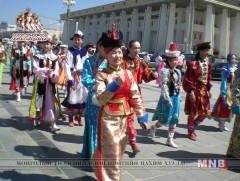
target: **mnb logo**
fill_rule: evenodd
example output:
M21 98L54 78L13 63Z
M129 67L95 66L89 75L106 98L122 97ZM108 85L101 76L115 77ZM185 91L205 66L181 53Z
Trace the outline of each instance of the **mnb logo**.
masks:
M198 167L203 168L214 168L227 169L228 165L227 167L227 160L223 159L200 159L202 160L198 160Z

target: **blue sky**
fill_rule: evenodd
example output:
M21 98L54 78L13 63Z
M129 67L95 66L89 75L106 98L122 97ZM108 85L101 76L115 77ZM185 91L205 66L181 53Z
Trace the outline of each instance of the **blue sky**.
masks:
M63 23L57 23L60 18L60 14L66 13L67 11L67 6L63 5L63 1L61 0L0 0L0 22L3 21L7 21L9 25L10 24L15 24L16 19L17 15L21 12L25 12L25 8L30 8L32 12L36 13L40 18L42 23L45 27L50 28L60 29L63 25ZM103 5L121 1L122 0L76 0L76 4L74 6L70 7L71 11L74 11L88 8Z

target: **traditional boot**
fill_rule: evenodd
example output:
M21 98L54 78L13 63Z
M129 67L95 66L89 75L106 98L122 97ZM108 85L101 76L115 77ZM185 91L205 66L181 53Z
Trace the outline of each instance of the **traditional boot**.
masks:
M134 154L137 154L139 151L140 153L140 151L137 145L136 139L132 139L134 140L129 140L129 144L130 144Z
M82 119L81 118L82 112L78 112L77 116L75 118L76 121L78 122L79 126L83 126L84 124Z
M60 128L56 125L55 121L52 125L51 132L55 133L55 132L60 130Z
M25 96L27 93L27 86L24 87L25 91Z
M71 114L72 115L68 115L69 121L68 125L69 127L73 127L74 126L73 119L73 115Z
M155 136L155 135L157 128L155 125L152 125L150 128L150 135L153 139Z
M192 129L193 130L188 129L188 138L194 141L196 141L196 134L194 134L194 131L196 130Z
M19 102L21 101L21 98L20 91L17 92L17 97L16 101Z
M79 126L83 126L84 124L82 118L81 120L81 116L79 116L77 117L77 121L79 125Z
M196 138L197 136L197 134L195 129L194 128L193 133L195 136Z
M219 122L218 126L219 128L222 132L225 131L229 131L229 129L225 126L225 122L224 121L220 121L222 122Z
M173 147L173 148L177 148L178 146L173 142L173 138L175 133L175 128L169 128L168 138L166 142L167 145Z
M41 124L39 118L37 117L33 122L34 127L36 127L40 125Z

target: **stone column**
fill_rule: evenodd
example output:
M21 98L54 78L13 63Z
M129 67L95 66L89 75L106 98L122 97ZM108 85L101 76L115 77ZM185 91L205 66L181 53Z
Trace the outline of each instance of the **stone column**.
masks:
M101 36L102 32L106 32L107 31L106 26L106 14L102 14L100 20L100 27L99 36L100 34L99 38Z
M169 47L169 43L175 40L173 40L174 36L175 22L176 5L176 3L171 3L170 5L170 9L168 18L167 31L167 36L166 40L165 45L166 48L164 49L168 49Z
M192 49L193 33L194 25L195 9L195 2L194 0L190 0L190 4L189 7L186 8L186 18L185 33L184 42L186 45L186 50L184 50L188 53L191 53Z
M240 21L240 13L237 13L235 19L235 21L233 23L234 26L232 32L233 42L232 40L231 47L232 47L230 51L231 52L235 54L236 54L237 58L239 58L240 56L240 35L239 37L240 27L239 23Z
M127 28L127 23L128 25L127 20L127 16L126 11L123 10L120 15L120 25L119 29L121 30L123 35L123 38L126 42Z
M129 41L135 39L135 40L137 39L138 29L138 9L134 9L132 13L131 21L130 34Z
M145 11L144 22L143 35L141 44L142 46L142 51L149 52L150 35L151 25L151 18L152 8L149 6L148 6Z
M68 40L67 42L67 23L68 25L67 21L64 21L63 30L62 36L62 40L63 44L67 44Z
M90 26L90 18L88 15L85 20L84 31L84 42L89 42L89 38ZM80 30L82 31L81 28Z
M81 29L84 33L84 19L80 17L78 21L79 22L78 25L78 29Z
M70 20L69 27L69 38L71 38L74 34L76 31L76 26L77 20Z
M182 8L178 8L180 9L177 9L178 16L177 17L176 33L176 38L175 43L180 43L182 44L184 38L183 36L183 32L182 34L183 30L179 28L181 27L177 25L181 25L183 20L183 13L184 9Z
M207 5L205 25L204 37L204 41L211 41L211 45L212 49L211 49L210 53L213 54L214 40L214 20L215 16L213 12L213 5L211 4L209 4Z
M189 19L190 15L190 7L188 7L186 8L185 25L184 39L185 47L185 52L187 52L188 41L189 37L188 38L189 32L190 17Z
M114 12L112 12L110 16L110 27L112 27L112 24L115 23L116 25L116 13ZM117 26L117 28L118 28L118 27Z
M229 38L230 38L229 36L230 30L229 31L230 26L230 21L228 9L223 9L222 12L221 22L220 35L220 42L219 55L225 57L226 57L229 52Z
M95 14L92 19L92 24L90 29L91 29L90 33L91 32L90 38L89 36L89 41L88 42L84 41L85 44L89 42L93 42L93 43L97 42L97 17Z
M166 26L167 10L167 6L166 4L162 4L161 8L160 6L159 15L158 23L157 34L157 41L155 50L160 53L165 53L165 44L167 31Z

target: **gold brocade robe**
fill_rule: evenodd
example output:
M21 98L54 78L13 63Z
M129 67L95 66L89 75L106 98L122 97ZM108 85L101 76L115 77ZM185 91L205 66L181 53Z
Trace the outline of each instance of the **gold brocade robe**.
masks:
M123 154L125 150L128 139L128 134L127 121L128 117L131 113L131 107L134 111L136 113L137 117L141 117L147 113L143 105L143 101L139 92L138 87L134 80L133 76L130 71L126 70L119 70L118 72L107 67L103 72L98 73L96 77L96 91L97 97L99 101L102 106L100 109L98 121L98 147L93 156L92 160L98 163L98 166L94 167L94 169L99 181L106 181L121 180L121 168L119 163L118 165L118 161L121 161ZM107 90L107 85L115 79L118 74L125 74L125 81L117 91L111 92Z

